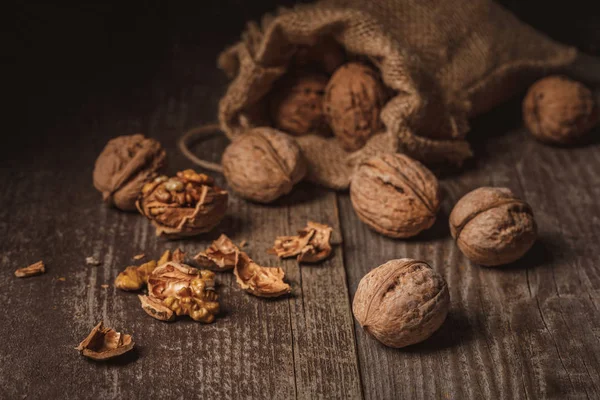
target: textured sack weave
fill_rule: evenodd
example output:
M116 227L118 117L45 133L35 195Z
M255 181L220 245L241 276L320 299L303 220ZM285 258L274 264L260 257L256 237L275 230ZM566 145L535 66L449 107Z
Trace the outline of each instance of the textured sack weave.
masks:
M576 51L552 41L518 20L500 6L488 0L325 0L318 3L279 11L277 16L266 15L260 24L250 23L240 42L225 50L219 57L219 65L233 80L220 103L219 118L221 127L232 140L249 127L271 125L260 114L272 84L287 71L287 65L299 45L312 45L321 37L331 37L347 50L350 56L366 57L380 70L383 82L395 92L380 114L386 130L373 136L364 148L352 153L343 151L336 139L310 135L295 138L301 147L309 165L308 179L334 189L347 188L353 165L365 157L382 152L403 152L428 164L443 162L458 164L471 155L470 147L464 138L468 128L468 118L488 110L523 88L542 74L565 67L575 59Z

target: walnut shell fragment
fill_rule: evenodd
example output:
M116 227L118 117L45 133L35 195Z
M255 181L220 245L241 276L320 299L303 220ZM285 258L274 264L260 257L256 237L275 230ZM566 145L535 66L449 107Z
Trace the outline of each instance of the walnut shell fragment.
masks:
M238 262L240 251L238 247L223 233L218 239L214 241L206 250L197 254L192 258L201 266L212 270L221 271L232 270Z
M104 327L102 320L93 329L90 333L76 348L83 356L96 360L105 360L119 356L133 349L134 345L131 335L119 333L113 329Z
M13 274L18 278L24 278L39 275L45 273L45 265L43 261L39 261L35 263L23 268L17 269Z
M281 268L268 268L260 266L253 261L246 253L240 252L239 261L234 269L234 273L237 283L241 288L249 293L258 297L276 297L290 293L291 291L290 285L283 281L285 274Z
M447 285L443 277L431 268L427 263L410 259L399 259L390 261L374 269L364 276L359 283L353 302L353 312L356 319L365 331L387 346L399 348L411 345L423 341L433 334L443 323L447 315L449 307L449 294Z
M540 80L531 86L523 102L523 118L528 129L535 138L543 142L557 144L567 144L575 142L591 130L598 122L600 118L600 109L592 91L581 83L562 76L551 76Z
M169 262L156 268L148 279L148 296L139 296L143 309L151 316L160 320L169 321L175 318L168 310L178 316L187 315L196 321L207 323L212 323L219 311L218 295L215 291L214 273L206 270L200 270L184 264L173 262Z
M126 136L121 136L109 141L96 161L93 176L94 187L102 193L104 201L108 204L123 210L131 211L136 209L135 203L144 184L158 174L166 164L166 152L157 140L146 138L141 134Z
M531 207L512 193L509 188L481 187L463 196L454 207L449 218L451 234L463 254L473 262L485 266L496 266L511 263L522 257L533 245L537 236L537 227Z
M215 185L214 180L206 175L197 173L192 170L179 171L176 177L161 176L143 186L141 195L136 204L140 213L148 218L156 228L157 235L169 238L177 238L197 235L212 230L223 218L227 209L228 195L226 191Z
M433 225L440 205L440 192L437 179L433 173L419 162L401 154L385 154L381 156L373 157L361 163L352 177L350 187L350 195L353 208L360 219L376 231L392 238L405 238L414 236Z
M329 257L332 251L330 240L332 232L332 228L326 225L309 221L306 227L298 231L298 236L280 236L275 239L274 246L268 252L276 255L280 258L287 258L296 256L298 262L317 263Z
M355 151L363 147L369 138L381 128L380 113L386 99L386 89L380 79L378 72L369 66L356 62L352 62L343 65L333 74L327 85L323 102L325 115L335 135L339 140L342 147L347 151Z
M277 82L270 100L271 117L275 127L285 132L298 136L312 133L327 135L330 131L323 110L323 98L328 79L326 75L311 73L296 73L286 76Z
M306 164L299 147L292 138L276 130L264 127L253 129L239 136L225 150L222 159L223 171L228 183L235 192L245 199L262 203L268 203L290 192L295 184L301 180L306 173Z

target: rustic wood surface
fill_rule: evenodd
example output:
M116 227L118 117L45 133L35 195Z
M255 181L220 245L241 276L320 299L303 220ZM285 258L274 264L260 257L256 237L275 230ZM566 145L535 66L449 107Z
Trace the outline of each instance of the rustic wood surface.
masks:
M301 183L292 194L269 206L254 205L232 195L228 216L216 231L193 240L171 241L156 238L150 224L141 216L104 207L91 181L94 160L109 138L140 131L161 141L168 150L170 172L193 166L176 149L176 139L186 129L215 119L218 99L228 81L214 66L217 52L237 37L242 22L274 6L245 8L237 0L230 3L243 8L216 35L184 32L172 26L193 21L186 13L170 19L171 25L151 35L157 50L145 59L151 45L133 57L125 47L117 49L123 63L113 62L95 75L81 73L61 86L48 75L27 78L37 84L45 79L49 85L30 100L11 144L0 147L0 227L1 235L0 314L0 399L37 398L92 399L103 398L254 398L477 399L600 398L600 144L598 139L584 146L565 149L537 144L522 127L518 99L473 122L470 136L478 157L462 171L439 171L445 199L435 227L412 240L391 240L372 232L356 218L347 194L334 192ZM153 320L140 309L137 295L116 290L113 278L140 252L151 258L177 246L193 254L204 248L223 231L237 242L248 241L246 249L260 264L283 267L292 286L292 296L276 300L258 299L239 290L231 274L217 275L224 313L209 326L183 319L171 324ZM359 281L368 271L390 259L405 257L425 259L448 280L452 309L443 327L424 343L399 350L384 347L364 333L351 315L351 301ZM539 226L540 240L522 260L503 268L482 268L466 261L450 238L447 219L453 204L465 193L481 185L508 186L532 205ZM298 266L294 260L280 262L265 252L276 235L292 233L310 219L333 225L337 244L333 257L319 266ZM82 358L74 348L100 319L108 326L134 335L136 350L114 361L99 363ZM43 259L48 271L42 276L16 280L13 271ZM561 37L594 51L600 43L597 30L584 23L578 32L596 32L590 41L575 34ZM227 141L217 136L194 150L217 161ZM27 10L20 15L38 22L46 13ZM69 18L89 17L89 10L70 11ZM102 260L101 266L85 265L88 255ZM212 10L203 19L218 17L223 12ZM89 26L101 24L88 18ZM154 20L142 19L144 27Z

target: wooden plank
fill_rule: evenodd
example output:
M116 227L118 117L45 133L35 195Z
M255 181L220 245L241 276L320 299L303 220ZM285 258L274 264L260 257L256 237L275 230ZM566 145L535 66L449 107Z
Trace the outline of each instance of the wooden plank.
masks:
M345 257L352 296L359 281L369 270L392 258L411 257L426 260L448 280L451 297L451 313L441 329L424 343L405 349L397 350L386 348L369 337L355 324L365 398L594 398L598 396L598 372L600 368L600 347L598 340L600 321L597 298L599 283L597 261L600 249L594 245L598 240L597 172L600 168L597 144L576 149L556 149L534 142L524 130L514 129L510 124L518 124L518 104L515 102L476 122L473 131L478 159L475 168L442 179L445 197L438 220L430 232L409 241L396 241L382 237L366 229L355 216L348 197L340 198L341 220L343 224ZM530 253L513 265L505 268L484 268L469 264L449 238L447 219L452 206L466 192L482 185L508 186L532 204L539 226L540 238ZM498 135L508 130L510 134Z

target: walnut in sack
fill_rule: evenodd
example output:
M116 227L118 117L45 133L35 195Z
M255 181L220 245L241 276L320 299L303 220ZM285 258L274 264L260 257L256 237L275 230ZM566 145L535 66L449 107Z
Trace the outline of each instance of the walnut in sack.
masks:
M228 194L225 190L215 185L214 180L206 175L197 173L192 170L186 170L177 173L176 177L169 178L165 176L158 177L143 186L141 195L136 204L140 213L147 217L156 228L157 235L172 238L191 236L210 231L219 223L224 216L227 209Z
M200 270L184 264L173 262L167 262L154 270L148 279L148 296L139 296L143 309L151 316L157 319L168 321L173 320L176 316L187 315L196 321L207 323L212 323L219 311L218 295L214 289L214 273L206 270Z
M316 263L325 259L331 254L332 248L330 242L332 228L326 225L309 221L306 227L298 231L298 236L282 236L275 238L274 247L267 252L274 254L281 258L287 258L296 256L298 262Z
M440 193L437 179L427 168L420 163L402 154L385 154L381 156L373 157L361 163L352 178L350 186L350 196L353 207L359 218L376 231L392 238L405 238L414 236L433 225L440 203Z
M233 269L238 262L240 250L224 233L219 238L212 243L206 250L197 254L192 258L202 267L218 271L224 271Z
M93 329L90 333L76 348L82 355L95 360L104 360L119 356L133 349L134 345L131 335L119 333L113 329L104 327L102 320Z
M535 138L543 142L558 144L567 144L577 141L598 123L600 114L593 92L582 84L562 76L551 76L536 82L529 90L523 102L523 116L526 126Z
M347 151L355 151L363 147L369 138L381 128L380 113L386 99L386 90L375 70L361 63L353 62L344 65L335 72L329 81L325 90L324 111L328 121L335 135L339 140L342 147Z
M313 73L297 73L286 77L277 82L270 100L271 117L275 127L293 135L303 135L311 133L322 134L330 133L323 111L323 98L328 79L325 75Z
M227 147L222 158L223 171L228 183L235 192L246 199L262 203L269 203L281 196L290 192L295 184L303 178L306 172L306 164L299 147L290 137L273 129L261 127L242 134Z
M427 263L410 259L399 259L390 261L374 269L364 276L359 283L353 302L353 312L356 319L365 331L387 346L399 348L421 342L433 334L443 323L447 315L449 307L449 294L447 285L443 277L431 268Z
M121 136L109 141L96 161L93 173L93 180L95 188L102 193L105 202L122 210L136 210L135 203L144 184L162 170L166 163L166 152L157 140L146 138L141 134L126 136Z
M531 247L536 240L537 228L531 207L525 202L517 197L508 188L481 187L463 196L454 207L449 217L451 233L462 253L473 262L485 266L495 266L511 263L522 257Z
M260 297L277 297L291 292L290 285L283 281L285 274L281 268L269 268L260 266L253 261L246 253L240 251L239 260L234 269L234 275L239 286L250 294Z

